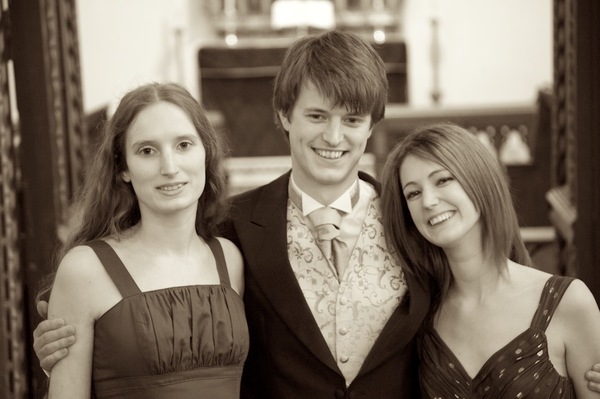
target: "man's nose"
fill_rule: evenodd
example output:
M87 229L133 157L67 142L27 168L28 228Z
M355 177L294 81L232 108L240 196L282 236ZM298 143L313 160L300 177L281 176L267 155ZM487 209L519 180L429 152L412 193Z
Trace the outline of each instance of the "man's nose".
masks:
M328 123L324 132L322 136L325 142L332 146L336 146L340 144L344 139L343 129L340 121L333 120Z

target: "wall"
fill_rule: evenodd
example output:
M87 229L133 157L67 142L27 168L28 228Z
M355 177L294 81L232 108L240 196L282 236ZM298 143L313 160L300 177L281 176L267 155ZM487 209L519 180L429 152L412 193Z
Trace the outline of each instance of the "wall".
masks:
M404 33L408 44L409 76L409 96L411 104L418 105L431 104L432 72L431 63L431 37L430 20L433 15L439 17L440 74L441 102L450 105L491 104L535 101L537 88L552 83L552 0L405 0Z
M92 112L108 104L114 105L125 91L142 83L155 80L164 81L177 81L188 85L192 91L195 84L195 58L191 58L201 38L210 39L212 34L202 9L202 2L191 0L77 0L78 22L84 103L84 107L87 112ZM181 32L180 40L177 39L177 31Z
M535 100L537 88L552 82L551 0L404 0L403 30L408 46L409 102L414 105L431 105L432 73L430 59L430 45L431 41L430 20L432 15L439 15L440 49L440 85L443 104L455 105L531 102ZM196 50L202 43L214 39L204 2L195 0L77 0L85 110L89 112L116 101L125 90L150 80L174 80L184 84L195 94L199 93L196 72ZM181 35L176 39L177 30Z

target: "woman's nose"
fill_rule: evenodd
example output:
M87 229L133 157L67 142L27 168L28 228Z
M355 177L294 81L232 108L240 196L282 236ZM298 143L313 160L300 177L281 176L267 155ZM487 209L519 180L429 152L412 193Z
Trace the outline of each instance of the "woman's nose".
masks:
M179 167L172 153L167 153L162 156L161 161L161 166L160 173L163 175L172 175L178 173L179 169Z
M433 189L423 189L422 193L422 197L423 205L424 207L429 209L434 207L440 203L439 198L436 191Z

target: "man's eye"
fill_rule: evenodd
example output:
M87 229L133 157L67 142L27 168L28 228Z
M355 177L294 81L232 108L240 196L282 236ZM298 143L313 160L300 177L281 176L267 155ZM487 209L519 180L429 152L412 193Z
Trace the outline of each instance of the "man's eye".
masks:
M355 125L361 124L363 123L363 119L362 118L354 117L353 118L349 118L347 119L348 123Z

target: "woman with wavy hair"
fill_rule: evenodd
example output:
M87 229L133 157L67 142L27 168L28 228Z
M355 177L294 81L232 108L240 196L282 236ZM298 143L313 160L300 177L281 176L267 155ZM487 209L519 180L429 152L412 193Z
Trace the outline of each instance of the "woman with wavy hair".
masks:
M217 225L226 215L225 175L222 163L224 148L221 138L212 128L202 107L184 88L176 84L154 84L139 87L127 93L106 125L103 140L87 175L78 202L77 223L60 254L60 263L41 293L50 294L48 317L62 319L77 330L77 340L69 349L69 355L51 370L49 398L191 398L204 397L233 399L239 397L241 373L248 348L248 339L242 299L243 281L243 260L233 242L217 237Z

